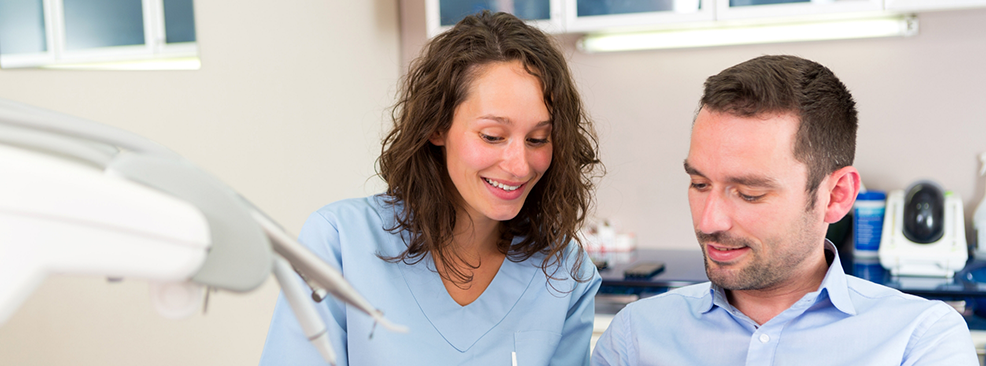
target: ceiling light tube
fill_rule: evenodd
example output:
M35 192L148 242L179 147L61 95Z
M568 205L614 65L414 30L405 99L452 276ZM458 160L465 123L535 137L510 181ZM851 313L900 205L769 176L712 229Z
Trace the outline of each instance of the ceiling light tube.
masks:
M912 36L918 33L918 23L915 16L897 16L892 17L791 23L717 27L709 28L669 30L649 32L611 34L592 34L584 36L578 43L579 49L587 53L602 52L656 49L691 48L715 46L845 39L903 36Z

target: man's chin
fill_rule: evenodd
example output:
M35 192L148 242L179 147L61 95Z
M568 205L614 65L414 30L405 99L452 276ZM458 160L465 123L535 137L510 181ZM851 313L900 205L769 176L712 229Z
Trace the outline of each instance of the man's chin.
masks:
M706 262L706 274L710 282L721 288L728 290L743 290L746 286L740 278L740 271L730 268L725 268L707 259Z

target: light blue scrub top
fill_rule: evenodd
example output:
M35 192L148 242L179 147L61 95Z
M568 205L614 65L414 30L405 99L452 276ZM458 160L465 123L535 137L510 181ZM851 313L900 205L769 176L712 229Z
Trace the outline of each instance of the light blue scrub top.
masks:
M394 333L374 324L370 317L350 307L346 308L330 296L317 307L329 330L329 335L340 365L510 365L515 354L518 366L539 365L588 365L590 340L594 315L594 295L602 281L587 254L576 245L570 245L563 267L549 267L549 273L563 280L552 280L549 285L540 265L544 256L539 254L521 262L505 260L489 287L472 303L462 307L451 298L437 273L430 256L413 265L383 261L378 255L395 256L407 248L399 236L382 229L393 225L394 209L383 202L383 195L364 198L343 200L324 207L311 215L302 230L299 240L328 263L340 269L347 280L391 321L409 327L410 333ZM307 340L282 293L277 302L260 363L264 365L324 365L325 361ZM575 254L583 257L579 277L589 281L579 283L571 279L570 270Z
M620 311L594 347L592 366L697 365L922 365L979 366L977 357L966 322L957 311L941 301L931 301L845 274L834 246L826 242L826 249L834 258L819 289L806 295L792 306L761 326L728 303L724 290L708 282L681 288L632 303Z

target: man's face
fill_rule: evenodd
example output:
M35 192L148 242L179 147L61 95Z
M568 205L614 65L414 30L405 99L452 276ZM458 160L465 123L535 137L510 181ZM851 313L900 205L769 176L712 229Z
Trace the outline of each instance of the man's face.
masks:
M796 281L799 274L807 273L810 264L806 259L821 252L825 229L824 214L819 207L806 211L809 197L806 191L807 167L793 157L794 136L798 126L798 116L788 113L748 118L708 111L703 108L698 115L693 127L689 153L685 163L686 172L690 175L689 199L695 231L704 254L707 275L713 283L730 290L754 290L767 289L789 281Z

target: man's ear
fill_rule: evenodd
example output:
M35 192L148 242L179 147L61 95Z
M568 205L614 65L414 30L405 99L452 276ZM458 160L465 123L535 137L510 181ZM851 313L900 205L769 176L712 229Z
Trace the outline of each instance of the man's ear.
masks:
M831 224L837 222L843 218L852 208L860 188L860 178L857 170L853 166L848 166L837 170L829 175L827 184L824 185L828 190L828 204L825 208L825 222Z
M435 131L428 140L434 145L437 146L444 146L445 144L445 140L446 134L445 132L441 132Z

